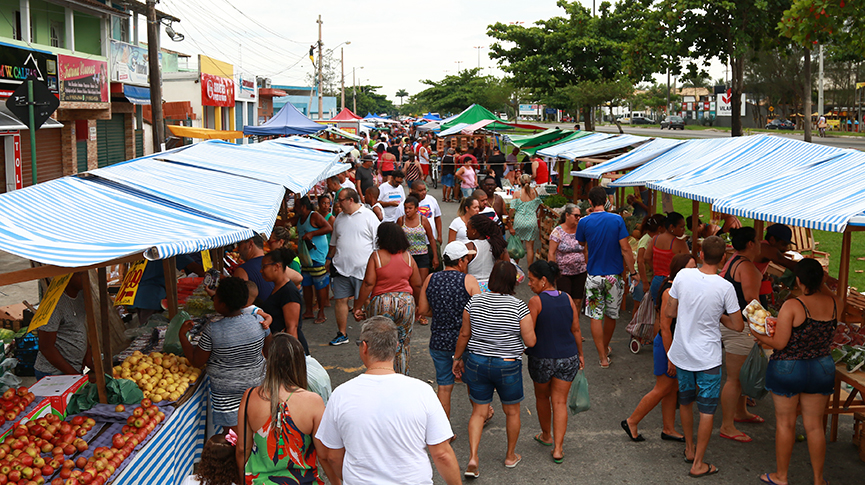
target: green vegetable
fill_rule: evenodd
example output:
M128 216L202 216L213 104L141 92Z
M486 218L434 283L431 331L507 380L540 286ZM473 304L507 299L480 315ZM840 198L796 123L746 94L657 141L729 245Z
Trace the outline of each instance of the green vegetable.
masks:
M557 195L552 195L548 197L544 200L544 205L550 208L558 208L562 207L570 201L567 198L559 194L555 194Z

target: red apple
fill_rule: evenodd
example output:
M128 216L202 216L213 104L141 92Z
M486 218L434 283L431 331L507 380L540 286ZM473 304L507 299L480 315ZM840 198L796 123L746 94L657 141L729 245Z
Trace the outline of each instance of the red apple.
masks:
M64 480L61 478L59 477L54 479L50 482L51 484L52 485L64 485Z
M141 400L141 406L145 408L150 408L148 407L152 406L152 402L150 399L146 398L145 398Z
M86 435L89 430L90 429L86 428L82 427L83 428L79 428L76 432L76 434L78 437L82 437Z
M13 482L17 482L22 479L21 478L22 476L20 470L16 470L12 469L7 475L8 479Z
M138 407L134 409L132 413L133 416L138 417L142 416L144 413L144 408Z
M29 429L25 426L18 425L20 426L15 427L14 432L13 430L13 435L15 438L19 438L28 434Z
M73 455L76 451L76 447L71 444L67 444L63 447L63 451L65 455Z
M50 424L47 419L46 417L42 417L36 420L36 421L40 426L45 427L49 425Z
M25 396L29 391L28 387L24 386L20 386L17 390L17 394L20 396Z
M76 449L80 452L82 452L88 449L88 445L85 441L81 440L74 445Z
M125 407L123 404L119 404L115 407L115 411L119 413L122 412L124 412L126 408Z
M14 440L14 438L7 438L3 444L0 444L0 450L4 451L8 454L11 450L11 440Z
M59 473L59 477L64 480L70 479L72 471L72 468L67 468L65 467L61 469Z
M13 411L7 411L4 416L4 419L5 417L6 421L10 421L14 420L17 416L17 413Z
M90 428L94 427L96 423L94 419L88 417L87 419L86 417L84 424Z
M13 399L11 398L15 396L15 389L13 388L8 388L3 394L3 398L7 400Z
M5 485L7 482L8 484L8 479L6 475L0 475L0 485Z
M6 421L5 417L1 414L0 415L0 426L1 428L4 424L5 426Z
M36 467L40 468L44 466L46 464L45 459L40 456L38 456L33 459L33 466Z
M21 470L21 473L22 477L28 479L28 480L34 476L34 472L33 468L29 467L26 467Z
M8 474L12 469L10 465L6 464L0 466L0 475L8 475Z
M86 458L82 456L79 456L75 463L77 468L82 469L83 469L87 466L87 462L88 463Z
M127 425L132 425L135 421L137 418L136 416L132 415L127 418Z
M79 416L75 416L70 420L70 424L79 426L81 425L85 422L85 418L83 416L77 415Z
M20 457L20 463L25 467L29 467L33 465L33 462L34 458L30 456L25 454Z
M113 436L112 441L113 446L117 448L121 448L125 445L126 441L121 434L118 433Z

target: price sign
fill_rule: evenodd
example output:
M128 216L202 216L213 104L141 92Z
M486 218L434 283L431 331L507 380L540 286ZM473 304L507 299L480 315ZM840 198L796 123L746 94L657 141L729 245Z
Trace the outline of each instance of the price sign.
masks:
M120 289L117 293L114 302L114 306L129 305L133 304L148 260L139 260L131 264Z
M72 275L72 273L61 276L55 277L52 281L40 304L38 309L31 322L28 328L28 332L35 330L47 324L63 293Z
M202 263L205 272L209 271L213 266L211 259L210 251L208 250L201 251Z

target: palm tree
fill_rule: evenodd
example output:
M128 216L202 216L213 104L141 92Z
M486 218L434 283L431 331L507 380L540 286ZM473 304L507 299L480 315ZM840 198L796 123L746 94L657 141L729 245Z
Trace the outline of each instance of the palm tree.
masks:
M395 96L400 98L400 103L402 106L403 102L403 98L409 96L409 93L404 89L399 89L396 94Z

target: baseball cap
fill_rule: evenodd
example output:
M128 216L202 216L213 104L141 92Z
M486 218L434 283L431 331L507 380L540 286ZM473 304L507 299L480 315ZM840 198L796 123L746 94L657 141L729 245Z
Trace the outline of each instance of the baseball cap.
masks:
M773 224L767 228L766 233L766 237L772 236L777 240L790 244L792 240L792 231L787 225L781 224Z
M443 254L449 258L450 260L455 261L469 254L476 254L476 250L469 250L463 242L459 241L454 241L449 243L448 243L444 249Z

